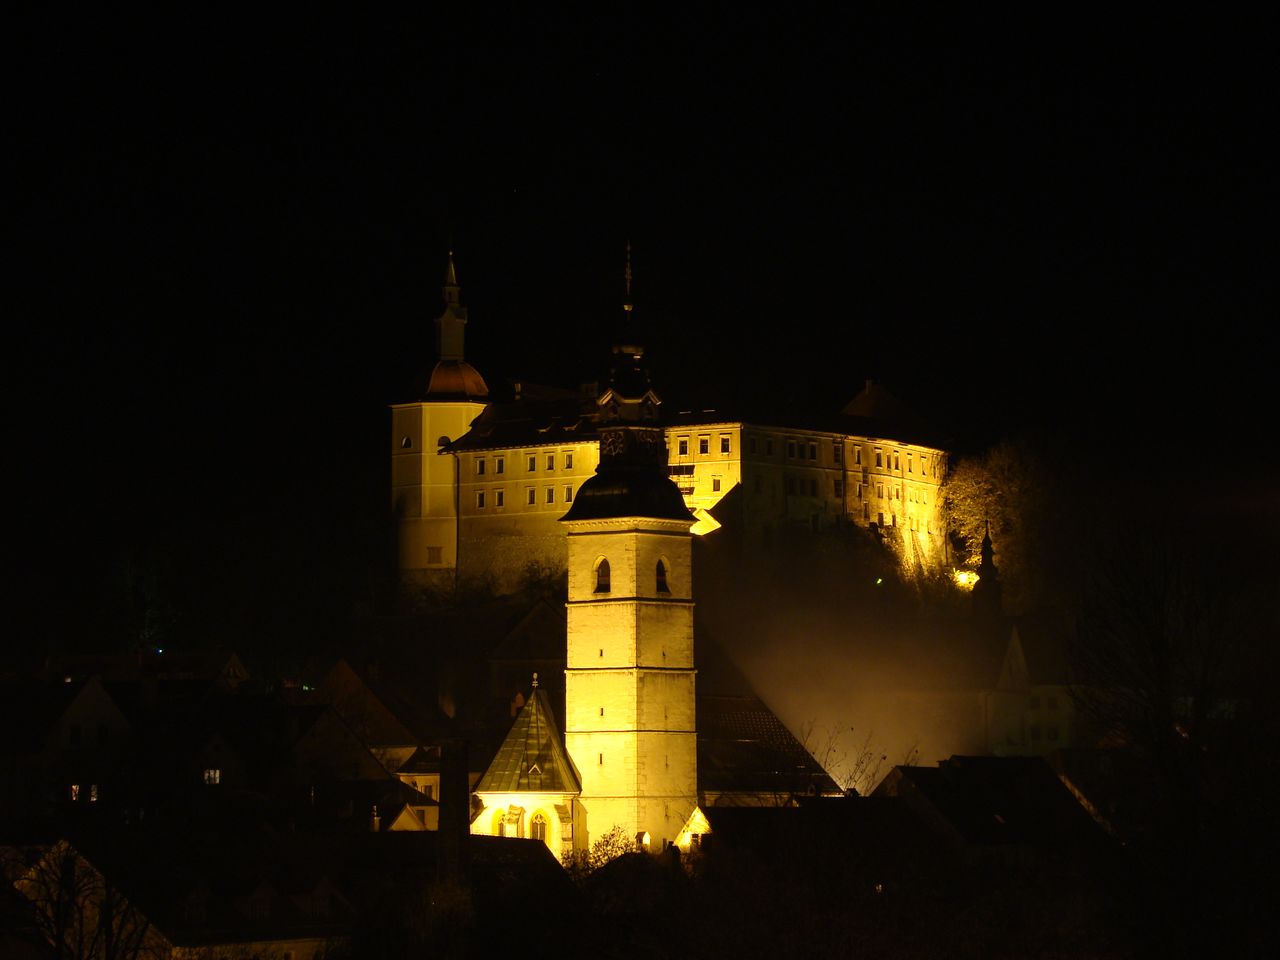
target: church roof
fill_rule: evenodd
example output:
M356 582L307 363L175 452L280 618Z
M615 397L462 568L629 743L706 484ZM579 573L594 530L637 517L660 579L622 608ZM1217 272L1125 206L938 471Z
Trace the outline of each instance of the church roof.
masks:
M582 484L570 509L561 520L568 521L591 520L625 517L640 517L693 522L694 518L685 504L683 496L678 488L665 472L639 469L600 471Z
M535 686L530 697L521 710L491 764L475 788L477 793L494 792L578 792L581 788L562 741L549 700L544 692Z

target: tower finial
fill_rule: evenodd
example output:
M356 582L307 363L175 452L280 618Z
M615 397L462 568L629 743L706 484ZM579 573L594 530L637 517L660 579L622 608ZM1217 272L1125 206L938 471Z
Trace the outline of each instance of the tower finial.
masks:
M449 247L446 270L442 290L446 304L455 306L459 304L460 287L458 282L453 250Z
M625 290L623 308L625 312L631 312L633 308L631 293L632 279L631 252L631 246L628 239L625 249L626 253L624 276L624 284Z
M532 677L532 688L536 690L539 685L538 680L538 676L537 672L533 672Z

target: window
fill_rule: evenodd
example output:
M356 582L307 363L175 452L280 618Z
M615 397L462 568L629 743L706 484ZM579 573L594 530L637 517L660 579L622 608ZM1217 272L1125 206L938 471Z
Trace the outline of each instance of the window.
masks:
M718 476L712 479L712 488L713 492L719 492L721 489L721 480Z
M536 494L535 489L530 487L526 490L527 496L527 505L533 505L536 503Z
M928 470L928 457L923 455L921 457L921 473L927 476Z
M403 449L408 449L412 448L412 441L411 437L406 435L402 438L401 445Z
M913 455L909 452L907 455L907 473L914 473L913 466Z
M878 448L875 451L875 467L882 467L882 450Z
M89 790L89 802L93 803L98 800L98 784L91 784Z
M678 439L678 456L688 456L688 437L683 437Z
M884 498L884 486L880 483L876 483L876 494L877 498L883 500Z
M78 801L80 796L81 788L79 784L71 784L69 790L69 797L71 801Z
M837 479L833 481L833 495L838 498L842 498L844 494L844 488L842 480Z
M484 475L486 472L486 461L483 457L476 460L476 475Z
M893 469L900 471L901 469L899 452L895 450L893 453Z
M598 560L595 568L596 580L595 593L607 593L611 591L610 576L610 568L608 560L602 557Z
M720 438L720 452L723 454L729 454L731 451L731 442L730 435L722 434Z
M766 438L766 455L772 457L774 453L773 438Z
M476 495L476 505L478 509L482 509L486 506L485 499L486 495L484 491L479 491Z
M537 459L536 455L529 455L527 459L527 466L528 472L536 472L537 466Z
M839 464L843 462L843 449L841 443L838 441L834 441L832 449L834 463Z
M901 500L901 488L896 486L893 489L893 498L896 500Z
M896 527L896 512L891 515L891 526Z
M497 457L495 460L495 474L504 474L505 470L505 457Z
M573 469L573 452L566 452L564 455L564 467L567 471Z
M534 814L530 824L530 835L532 839L545 842L546 836L547 821L541 812Z
M494 491L495 507L500 508L504 507L504 491L500 490Z
M793 477L789 475L784 477L784 494L791 495L795 493L795 481Z
M869 505L864 502L863 507L863 517L864 521L869 521Z
M788 440L786 446L786 457L793 460L796 456L796 444L794 440Z
M549 471L554 471L555 467L555 458L554 454L548 454L546 458L546 469Z
M426 548L427 554L427 564L439 564L443 562L442 555L442 547L438 546L429 546Z
M864 488L862 483L859 481L856 485L856 498L860 500L863 498L864 492Z
M755 436L748 437L748 452L753 455L757 453L757 444Z
M884 523L883 518L883 513L878 511L877 516L877 522L879 526L883 527Z
M203 772L203 782L207 785L218 785L221 781L221 772L220 768L206 768Z
M699 438L699 454L704 455L709 454L709 437L703 436Z
M555 492L553 487L549 487L545 489L545 502L548 504L554 504L555 500Z
M656 588L658 593L665 594L670 593L667 576L667 567L663 560L659 559L656 565Z
M861 465L862 461L862 450L860 446L856 446L854 449L854 461L856 465Z
M564 488L564 503L570 503L573 499L573 489L571 485L566 485Z
M816 442L810 442L808 445L808 459L812 461L817 461L817 446Z

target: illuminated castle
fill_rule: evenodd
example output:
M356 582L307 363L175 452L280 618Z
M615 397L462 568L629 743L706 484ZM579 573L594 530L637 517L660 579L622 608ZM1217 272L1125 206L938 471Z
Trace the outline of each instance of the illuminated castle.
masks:
M501 594L515 588L531 573L564 570L563 531L558 522L599 464L601 408L593 387L571 390L521 382L499 397L464 357L465 311L451 254L443 287L445 308L436 321L438 360L425 389L415 400L392 405L391 460L392 507L398 522L399 569L405 583L447 588L461 582L485 582ZM878 384L870 381L838 415L803 423L779 423L745 419L710 410L665 413L660 426L667 453L667 468L695 519L693 534L705 536L724 524L738 527L749 545L766 548L786 527L819 530L847 522L874 529L896 548L906 568L927 568L942 561L944 554L939 488L947 467L945 450L921 441L927 434L905 408Z

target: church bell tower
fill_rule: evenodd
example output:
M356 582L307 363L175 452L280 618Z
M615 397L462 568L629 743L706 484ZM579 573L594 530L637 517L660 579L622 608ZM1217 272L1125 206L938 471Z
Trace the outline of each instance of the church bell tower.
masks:
M566 748L580 776L585 835L578 843L584 848L616 826L637 843L658 851L674 840L697 804L694 643L690 528L695 521L666 470L667 453L658 415L659 401L642 366L643 349L625 342L615 348L610 387L599 397L600 463L594 476L583 484L563 522L567 530L568 566L566 704Z

